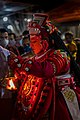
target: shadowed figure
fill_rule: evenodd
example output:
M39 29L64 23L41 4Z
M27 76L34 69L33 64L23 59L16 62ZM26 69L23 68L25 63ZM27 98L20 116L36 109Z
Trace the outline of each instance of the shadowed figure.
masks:
M7 56L8 53L9 52L0 46L0 79L5 77L6 76L8 72L8 68L7 57L6 58L5 53Z

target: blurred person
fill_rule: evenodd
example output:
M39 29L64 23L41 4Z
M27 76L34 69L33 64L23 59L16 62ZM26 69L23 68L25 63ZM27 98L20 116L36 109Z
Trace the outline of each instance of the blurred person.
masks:
M29 31L28 30L24 30L22 34L23 39L24 37L28 37L29 35Z
M24 51L24 52L23 56L27 57L31 57L33 54L33 52L30 46L30 36L29 35L27 36L22 39L22 43Z
M29 37L24 37L22 41L22 44L24 48L24 52L28 52L32 50L30 46L30 42Z
M20 45L22 46L18 47L19 51L23 51L21 52L20 52L23 57L31 57L33 54L32 50L30 46L30 37L29 32L30 31L26 30L22 33L22 39L20 41Z
M7 46L7 49L15 53L16 54L17 54L16 50L17 52L16 41L16 35L14 33L10 33L8 34L9 38L9 42Z
M66 44L65 44L70 52L76 61L77 48L77 46L74 41L74 36L72 32L71 31L67 31L66 33L65 31L65 38Z
M0 120L7 120L5 119L10 120L11 120L13 108L14 106L14 104L13 97L14 99L13 92L9 91L11 90L6 89L6 85L7 83L5 79L5 78L9 77L9 72L8 59L9 55L11 55L9 50L7 50L7 49L2 47L1 45L0 48Z
M29 35L29 31L28 30L24 30L22 34L22 39L20 41L20 45L23 46L22 41L22 40L24 37L28 37Z
M5 77L8 71L7 72L8 66L7 60L9 55L10 55L9 51L1 46L0 47L0 79Z
M4 47L5 49L8 45L9 41L8 35L8 31L6 29L2 28L0 30L0 45Z
M9 33L9 46L15 46L16 44L16 37L15 33Z

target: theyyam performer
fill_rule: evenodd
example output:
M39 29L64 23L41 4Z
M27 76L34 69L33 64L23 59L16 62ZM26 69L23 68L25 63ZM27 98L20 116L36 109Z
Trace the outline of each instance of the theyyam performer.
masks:
M58 32L57 28L48 20L48 16L44 14L39 14L37 13L33 15L34 20L30 22L28 28L29 28L30 40L30 45L35 55L31 58L23 58L20 56L14 57L10 56L9 59L9 65L12 70L13 70L16 81L20 83L20 85L18 89L18 93L16 105L17 116L16 120L65 120L80 120L80 88L75 84L74 80L74 76L70 74L70 58L68 54L64 50L60 49L56 49L55 46L54 40L51 36L54 32Z

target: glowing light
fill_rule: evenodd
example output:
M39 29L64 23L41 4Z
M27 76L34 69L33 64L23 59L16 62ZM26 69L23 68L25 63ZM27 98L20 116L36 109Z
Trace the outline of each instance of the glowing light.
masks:
M24 18L24 21L30 22L32 19L30 18L26 19L28 18Z
M3 20L4 22L8 21L8 17L4 17Z
M8 25L7 28L13 31L13 26L12 25Z
M62 41L63 40L65 39L65 35L63 34L61 37Z
M12 25L8 25L7 28L10 29L12 28Z
M24 18L24 21L27 21L27 18Z
M26 20L28 21L26 22L29 22L33 19L30 18Z
M8 83L6 88L10 90L16 90L17 89L15 85L14 86L14 82L12 82L16 79L13 77L14 78L10 77L12 78L6 78L7 81L8 79Z

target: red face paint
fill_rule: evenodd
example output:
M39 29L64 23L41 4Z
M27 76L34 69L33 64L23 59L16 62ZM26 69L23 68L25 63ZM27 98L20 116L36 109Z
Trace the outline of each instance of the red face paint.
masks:
M42 44L41 43L41 36L31 35L30 36L30 45L34 53L37 54L41 52L43 48Z

